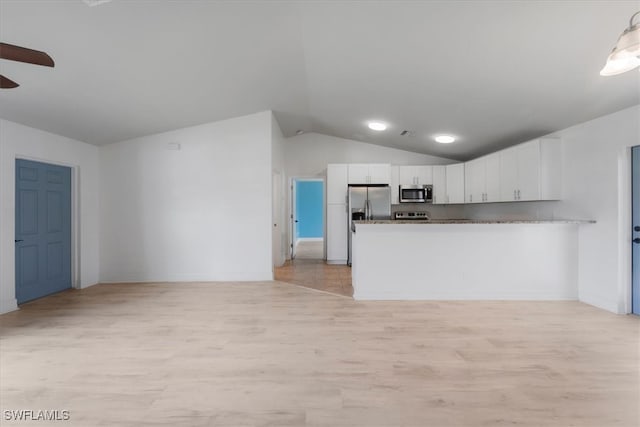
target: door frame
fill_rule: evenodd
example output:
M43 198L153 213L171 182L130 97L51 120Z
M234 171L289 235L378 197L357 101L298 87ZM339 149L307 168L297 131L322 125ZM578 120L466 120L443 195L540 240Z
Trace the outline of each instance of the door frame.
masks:
M69 163L47 159L16 153L12 163L14 170L12 175L13 179L12 187L13 191L13 201L15 205L15 190L16 186L15 177L15 166L17 160L25 160L38 162L53 165L67 167L71 169L71 289L80 289L81 278L80 257L80 240L79 217L80 202L79 185L79 169L77 165ZM14 268L13 273L14 291L15 293L15 279L16 275L15 268L15 244L13 250ZM14 234L16 221L15 214L15 209L13 209L13 232Z
M631 315L633 311L633 253L634 247L632 241L634 237L633 226L634 228L633 211L633 147L640 151L640 140L638 144L627 148L626 153L627 163L626 161L628 175L626 180L627 184L626 192L629 196L624 199L628 204L622 212L628 216L628 220L621 221L626 224L626 234L622 234L623 240L626 245L627 252L622 253L625 259L627 259L629 264L626 268L628 272L628 286L625 287L624 298L624 312ZM640 271L635 273L640 275Z
M632 146L624 148L618 157L618 202L619 200L618 211L618 248L620 255L618 259L618 297L618 313L630 314L632 311L632 242L631 244L633 223L632 212Z
M289 235L288 241L289 247L287 253L288 254L287 259L295 259L295 228L296 210L295 185L296 181L308 181L323 182L322 203L323 233L323 260L326 260L326 237L327 233L326 224L326 178L321 176L291 176L289 182L289 188L288 192L289 198L289 211L287 215Z

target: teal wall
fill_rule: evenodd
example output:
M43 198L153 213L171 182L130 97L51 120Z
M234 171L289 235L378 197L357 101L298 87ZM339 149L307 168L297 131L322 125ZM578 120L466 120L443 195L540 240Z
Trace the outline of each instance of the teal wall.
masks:
M322 238L324 229L323 218L323 181L295 181L297 221L298 219L296 238Z

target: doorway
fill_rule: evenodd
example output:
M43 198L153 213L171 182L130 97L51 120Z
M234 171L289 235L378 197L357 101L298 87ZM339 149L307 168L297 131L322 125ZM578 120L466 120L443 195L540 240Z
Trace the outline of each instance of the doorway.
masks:
M324 180L308 178L292 178L292 202L291 259L324 259Z
M632 147L632 239L632 313L640 316L640 146Z
M20 159L16 159L15 178L15 273L16 299L19 304L71 288L71 169L67 167Z

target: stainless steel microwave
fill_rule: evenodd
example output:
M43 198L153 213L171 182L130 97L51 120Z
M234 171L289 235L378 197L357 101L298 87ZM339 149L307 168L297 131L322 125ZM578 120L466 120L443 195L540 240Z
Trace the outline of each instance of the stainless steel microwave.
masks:
M433 203L433 185L399 185L399 203Z

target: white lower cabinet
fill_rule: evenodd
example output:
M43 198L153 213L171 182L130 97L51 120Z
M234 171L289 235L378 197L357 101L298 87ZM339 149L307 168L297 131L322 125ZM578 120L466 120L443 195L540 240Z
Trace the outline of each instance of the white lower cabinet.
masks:
M333 263L347 264L348 243L347 239L348 225L347 204L327 204L327 234L326 238L327 252L327 261Z

